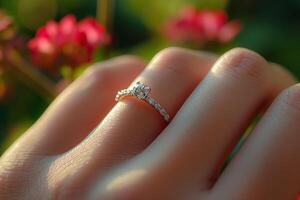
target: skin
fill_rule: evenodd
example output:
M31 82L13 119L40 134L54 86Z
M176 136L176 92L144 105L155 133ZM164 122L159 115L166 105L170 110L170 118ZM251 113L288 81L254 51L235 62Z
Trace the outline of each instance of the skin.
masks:
M218 199L231 200L294 200L299 192L300 178L300 87L291 74L279 65L269 63L257 53L241 48L231 50L220 57L212 54L177 48L168 48L158 53L146 67L142 59L132 56L124 56L92 66L86 73L67 88L51 105L39 120L17 141L7 150L0 160L0 199L61 199L154 200L214 200ZM152 90L151 95L163 105L172 117L172 121L167 125L163 119L153 108L134 98L126 98L118 103L113 102L116 92L138 81L151 85ZM264 115L249 137L222 173L221 168L225 160L254 118L259 114Z

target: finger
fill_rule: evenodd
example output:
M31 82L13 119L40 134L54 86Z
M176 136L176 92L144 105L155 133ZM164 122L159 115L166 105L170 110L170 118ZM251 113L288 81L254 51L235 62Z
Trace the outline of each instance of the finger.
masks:
M80 180L79 176L93 176L97 173L100 173L114 165L123 161L135 155L148 146L166 125L163 118L150 106L141 102L134 98L128 98L118 103L106 117L95 131L75 149L65 156L66 161L80 154L87 159L80 159L76 164L79 169L77 175L74 179ZM152 87L151 95L162 105L163 105L172 117L177 111L193 89L196 86L215 60L215 56L177 48L170 48L163 51L157 55L137 79L133 83L140 81ZM79 172L86 171L89 175ZM76 184L73 180L71 184Z
M143 150L146 146L150 144L166 125L161 115L154 109L148 105L134 98L127 98L118 103L90 138L86 142L95 153L100 157L112 157L121 155L124 160L127 154L129 157ZM174 116L177 111L193 89L196 86L215 60L215 56L202 53L196 53L192 51L176 48L170 48L158 54L144 71L133 83L134 84L139 81L152 87L151 96L154 98L168 111L171 116ZM101 141L101 146L98 148L99 141Z
M280 92L281 91L289 86L296 83L297 78L289 71L287 69L280 65L275 63L270 63L272 72L272 79L276 81L278 86L283 86L281 87L273 87L273 92L272 90L270 97L269 95L269 99L267 99L262 111L265 112L273 102L273 100L277 97Z
M300 190L300 175L299 171L300 167L300 127L299 123L300 117L300 83L283 92L272 105L266 114L257 126L250 137L236 155L214 187L212 195L219 199L214 195L222 195L223 199L264 200L292 200L296 199L297 194Z
M174 178L173 182L179 181L183 184L193 182L203 189L209 188L224 161L248 126L251 120L264 103L273 93L280 90L293 82L289 79L279 83L272 79L272 71L269 65L265 60L255 53L244 49L239 48L231 51L222 56L199 86L187 100L173 121L154 143L143 156L148 155L142 160L148 160L143 164L152 166L159 171L160 176Z
M115 93L120 87L125 87L142 71L144 64L139 58L132 56L123 56L96 65L88 69L86 73L65 90L51 105L39 120L24 136L18 143L22 142L21 148L26 147L28 151L33 151L40 154L57 154L68 150L80 142L99 122L113 106Z
M104 174L104 171L130 158L144 150L157 136L166 126L164 119L150 106L134 98L126 98L119 102L106 117L94 132L75 149L65 156L65 160L71 159L80 153L85 159L80 159L76 164L77 172L73 179L69 181L72 186L81 184L78 180L88 176L93 177L96 175ZM133 83L134 85L138 80L152 87L151 96L157 100L169 113L173 117L194 88L198 85L200 81L216 60L216 56L210 54L177 48L168 48L159 53L150 63L142 73Z

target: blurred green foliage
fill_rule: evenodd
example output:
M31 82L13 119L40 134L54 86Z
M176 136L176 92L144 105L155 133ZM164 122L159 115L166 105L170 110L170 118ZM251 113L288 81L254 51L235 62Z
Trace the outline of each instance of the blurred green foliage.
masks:
M168 46L172 45L161 36L160 31L161 25L171 17L176 16L181 9L187 5L193 5L200 9L226 9L229 13L230 17L241 20L244 28L242 32L239 36L233 43L212 49L218 53L222 53L233 47L240 46L252 49L263 55L270 61L280 63L291 71L296 77L300 77L300 4L300 0L271 1L273 0L235 0L231 1L221 0L176 0L168 1L154 0L150 1L140 0L115 0L114 7L112 28L110 31L113 37L113 42L111 48L111 56L131 53L140 55L149 60L157 51ZM43 25L47 21L51 19L59 19L65 15L71 13L75 14L79 19L89 16L96 16L97 0L91 0L0 0L0 7L6 10L9 14L15 18L17 27L20 33L28 38L33 36L37 28ZM42 113L49 103L41 97L34 91L28 88L18 81L14 81L13 85L17 92L12 91L8 99L0 100L0 140L3 145L2 151L23 131L27 129Z

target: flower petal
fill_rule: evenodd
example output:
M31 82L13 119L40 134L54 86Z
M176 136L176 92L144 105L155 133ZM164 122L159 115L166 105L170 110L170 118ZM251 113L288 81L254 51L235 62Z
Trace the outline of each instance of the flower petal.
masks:
M227 18L227 14L223 11L203 11L199 13L198 18L199 27L203 27L202 28L207 38L211 40L217 38L219 32L222 27L226 22L228 17Z
M226 43L231 41L241 32L242 28L242 26L240 22L236 20L234 21L229 22L222 27L218 34L218 38L221 43Z
M107 37L105 32L105 28L94 19L92 18L86 18L80 22L78 26L78 30L83 33L85 33L87 40L90 46L94 48L98 47L99 45L107 42Z

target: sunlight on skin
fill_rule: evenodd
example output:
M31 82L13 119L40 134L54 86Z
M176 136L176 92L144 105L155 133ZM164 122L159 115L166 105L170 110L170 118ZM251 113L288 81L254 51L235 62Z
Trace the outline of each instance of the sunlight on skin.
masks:
M133 182L139 178L145 175L146 174L146 170L144 169L134 169L136 170L129 171L124 174L122 174L118 176L106 186L106 189L108 192L115 189L124 187L124 186L128 185L128 184Z

